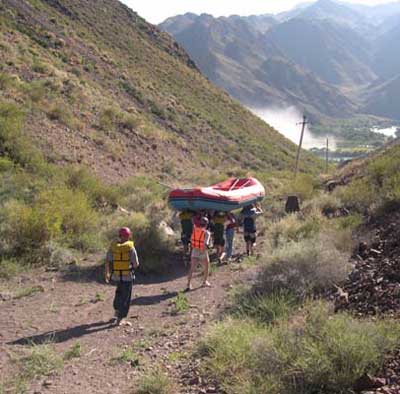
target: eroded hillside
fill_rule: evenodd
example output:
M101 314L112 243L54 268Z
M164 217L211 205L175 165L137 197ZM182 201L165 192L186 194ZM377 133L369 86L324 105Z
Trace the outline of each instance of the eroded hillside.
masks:
M167 35L148 23L118 1L104 0L96 2L96 8L84 1L72 0L4 0L0 6L0 56L7 60L0 65L0 97L2 102L13 102L26 112L25 129L55 163L81 163L91 168L108 181L114 181L126 176L144 172L179 179L199 178L204 169L220 171L279 169L291 168L293 164L294 146L204 78L182 48ZM305 166L316 165L316 161L310 156L305 155Z

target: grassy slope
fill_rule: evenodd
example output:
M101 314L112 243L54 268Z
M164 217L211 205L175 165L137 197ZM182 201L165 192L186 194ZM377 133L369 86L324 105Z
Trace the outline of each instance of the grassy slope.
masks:
M26 129L55 162L79 162L89 166L106 179L111 181L140 172L182 179L199 178L199 173L217 173L242 169L253 170L290 169L293 165L295 146L210 83L198 71L182 49L165 34L160 32L117 1L101 0L93 7L86 2L74 0L30 0L26 2L7 0L0 7L0 52L7 60L1 68L0 98L17 102L27 113ZM319 169L319 161L304 153L304 170Z

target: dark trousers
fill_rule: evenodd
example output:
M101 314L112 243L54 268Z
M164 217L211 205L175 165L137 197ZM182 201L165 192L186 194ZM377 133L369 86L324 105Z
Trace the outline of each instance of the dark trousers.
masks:
M119 282L116 289L115 296L113 304L114 309L118 312L118 318L125 318L128 314L130 306L131 300L132 289L133 281L127 282Z

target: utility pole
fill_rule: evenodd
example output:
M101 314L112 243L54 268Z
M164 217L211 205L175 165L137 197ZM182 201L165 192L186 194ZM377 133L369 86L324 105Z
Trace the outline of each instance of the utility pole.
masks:
M302 125L300 140L297 152L295 167L295 172L294 176L295 178L297 177L299 161L300 157L300 153L302 145L304 135L305 127L308 124L307 119L305 115L303 115L303 121L300 123L298 124Z
M326 173L328 173L329 157L329 139L327 136L326 143Z

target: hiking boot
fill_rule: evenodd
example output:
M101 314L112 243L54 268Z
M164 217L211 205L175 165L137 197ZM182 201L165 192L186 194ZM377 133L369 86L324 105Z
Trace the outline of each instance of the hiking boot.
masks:
M119 315L119 312L115 310L114 313L114 315L110 320L111 323L116 323L118 319Z
M206 281L202 283L202 287L211 287L211 284L207 281Z
M192 286L190 285L188 285L184 291L186 293L191 291L192 290Z

